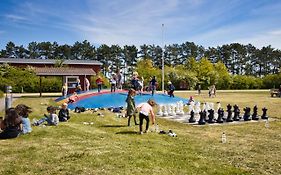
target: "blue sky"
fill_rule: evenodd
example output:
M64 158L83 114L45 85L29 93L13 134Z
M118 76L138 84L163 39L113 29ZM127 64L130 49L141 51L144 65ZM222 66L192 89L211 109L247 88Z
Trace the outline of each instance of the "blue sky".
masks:
M263 46L272 45L273 48L281 49L281 0L0 0L0 49L4 49L8 41L12 41L17 45L22 45L26 47L28 43L35 41L39 42L46 41L52 42L56 41L60 44L68 44L72 45L76 41L89 40L93 45L108 44L131 45L154 44L159 45L176 43L180 44L186 41L190 41L202 46L208 47L237 42L244 44L250 43L259 48Z

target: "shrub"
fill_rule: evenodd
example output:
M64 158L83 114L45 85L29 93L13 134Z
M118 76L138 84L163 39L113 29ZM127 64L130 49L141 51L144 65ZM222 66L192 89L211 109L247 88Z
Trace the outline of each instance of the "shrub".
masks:
M0 90L0 98L4 97L4 93Z

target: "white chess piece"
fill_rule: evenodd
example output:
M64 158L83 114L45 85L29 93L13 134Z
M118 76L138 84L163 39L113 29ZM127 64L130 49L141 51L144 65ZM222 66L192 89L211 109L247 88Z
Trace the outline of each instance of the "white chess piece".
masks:
M171 104L169 104L167 105L168 109L168 115L172 116L172 108Z
M159 116L163 116L163 112L162 109L163 105L161 104L160 103L159 108L157 114Z
M167 107L167 105L164 105L164 109L163 116L168 116Z
M175 111L176 105L174 104L171 105L172 109L172 113L171 111L172 116L176 116L176 112Z
M196 102L195 107L195 111L194 109L195 114L199 114L199 113L201 110L200 106L200 102Z
M180 101L179 105L180 109L180 113L178 114L183 115L184 115L184 111L183 108L184 106L183 101Z
M180 113L180 106L179 102L177 102L176 109L176 114L179 115Z

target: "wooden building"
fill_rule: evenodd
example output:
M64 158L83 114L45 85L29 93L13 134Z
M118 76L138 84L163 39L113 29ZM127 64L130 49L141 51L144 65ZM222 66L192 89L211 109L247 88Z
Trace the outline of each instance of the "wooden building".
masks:
M65 60L62 62L58 60L40 59L27 59L5 58L0 58L0 64L8 64L12 66L19 67L25 67L30 66L34 67L34 72L35 70L36 75L40 77L40 83L41 81L41 77L44 76L61 76L63 80L63 84L67 83L68 87L68 91L69 93L73 93L76 87L75 84L76 84L76 80L79 79L80 81L81 87L83 91L85 88L85 78L87 78L90 82L91 80L91 76L96 75L101 69L102 63L98 61L90 60ZM58 67L58 65L63 65L63 67Z

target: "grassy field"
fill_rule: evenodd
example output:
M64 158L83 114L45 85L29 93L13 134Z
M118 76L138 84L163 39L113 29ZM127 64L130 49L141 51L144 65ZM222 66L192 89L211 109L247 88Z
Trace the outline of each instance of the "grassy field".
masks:
M1 151L0 156L0 175L23 174L120 174L157 174L165 175L175 174L179 175L192 174L220 174L224 175L243 174L281 174L281 98L270 98L268 92L252 91L254 92L219 92L216 98L208 98L206 92L199 96L192 92L184 92L175 94L183 97L195 96L195 100L210 102L220 101L225 109L228 103L237 104L241 107L258 105L260 115L262 107L268 107L268 115L276 120L270 122L270 128L265 128L265 122L249 122L238 125L230 124L211 126L194 126L158 118L159 128L165 130L172 129L179 136L175 138L151 132L143 135L137 134L138 126L127 127L127 118L118 118L113 114L103 110L104 118L89 111L79 114L71 113L72 118L68 123L61 123L56 127L51 126L43 127L33 127L33 133L15 139L7 140L0 140ZM34 111L29 118L40 118L45 112L46 106L53 103L53 98L20 98L13 104L24 103L32 107ZM221 133L226 132L227 144L221 144ZM82 122L93 122L93 125L86 125Z

